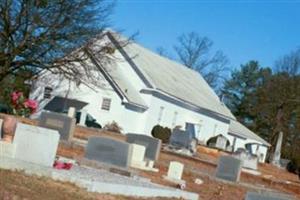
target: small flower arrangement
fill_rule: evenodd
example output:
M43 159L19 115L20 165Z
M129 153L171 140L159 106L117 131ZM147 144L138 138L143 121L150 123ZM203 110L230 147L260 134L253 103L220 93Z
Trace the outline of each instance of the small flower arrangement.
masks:
M19 91L15 91L10 94L11 101L11 105L13 114L25 117L29 117L31 114L35 113L38 107L38 105L37 101L25 98L23 93Z

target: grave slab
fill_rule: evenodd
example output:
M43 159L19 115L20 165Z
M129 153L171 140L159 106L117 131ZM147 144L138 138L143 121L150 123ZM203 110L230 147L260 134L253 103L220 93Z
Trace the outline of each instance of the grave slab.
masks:
M76 119L74 118L72 118L64 114L57 113L51 112L43 112L40 117L38 125L41 127L52 129L58 131L60 135L60 139L69 141L73 138L73 134L75 129Z
M15 146L15 158L21 160L41 165L46 166L52 167L56 154L58 146L59 140L59 135L57 131L40 127L33 126L25 124L19 123L18 122L15 135L13 143Z
M4 141L0 141L0 156L12 158L16 157L15 156L15 145L11 143Z
M226 145L227 141L226 137L225 137L222 135L221 135L217 137L216 145L216 149L217 148L224 150L226 149Z
M109 138L96 136L91 136L93 137L89 137L88 142L85 153L85 158L92 160L94 160L105 163L114 165L125 168L129 167L131 158L132 156L132 148L130 144L125 142L120 141Z
M221 156L219 159L218 165L216 171L216 177L227 181L237 182L239 181L242 165L242 161L238 159L231 156Z
M159 155L161 147L161 140L148 136L140 134L137 134L129 133L127 134L126 135L126 142L131 143L142 145L146 147L145 158L149 160L158 160Z
M290 195L282 194L283 193L271 192L258 193L254 192L247 192L245 200L292 200L295 198Z

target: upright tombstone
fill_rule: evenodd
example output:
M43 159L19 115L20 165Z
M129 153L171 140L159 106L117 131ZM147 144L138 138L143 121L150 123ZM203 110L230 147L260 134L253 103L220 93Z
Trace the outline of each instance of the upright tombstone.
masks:
M68 116L72 118L74 118L76 114L76 108L74 107L69 107L68 112Z
M58 146L60 136L58 132L54 130L24 124L18 123L13 143L15 146L15 158L21 160L41 165L45 166L52 167L54 162Z
M60 135L60 139L70 141L73 137L74 132L75 128L76 120L75 118L72 118L66 115L52 112L43 112L40 117L38 125L41 127L52 129L58 131Z
M85 121L86 123L87 111L85 109L81 110L81 111L79 123L81 126L86 126Z
M218 148L224 150L226 149L227 138L222 135L219 135L217 138L216 144L216 148Z
M186 185L186 182L180 178L182 178L182 177L184 166L182 163L174 161L171 161L169 167L168 171L167 176L163 176L165 180L167 180L174 183L179 184L181 189L184 189Z
M227 181L237 182L239 181L242 165L242 161L239 159L235 158L231 156L221 156L219 159L218 165L216 171L216 177Z
M93 137L89 137L88 142L85 153L85 158L92 160L95 160L104 163L119 166L117 167L125 168L129 167L132 156L132 148L130 144L128 143L104 137L96 136L91 136Z
M283 135L283 134L281 131L278 136L278 137L275 150L272 161L272 164L279 167L280 166L281 150Z
M145 157L146 147L142 145L135 144L131 144L132 148L132 155L130 163L131 168L132 167L136 167L141 168L145 167L146 163L144 159Z
M183 131L179 129L174 129L170 137L170 145L177 147L189 149L192 141L192 137L185 131Z
M258 157L255 155L251 155L253 154L248 153L244 150L240 150L238 151L237 151L232 155L236 158L242 160L242 164L243 168L249 168L247 169L257 170L258 161Z
M159 155L161 147L161 140L148 136L140 134L137 134L129 133L127 134L126 135L126 142L134 144L138 144L144 146L145 146L146 150L145 155L145 159L151 160L155 161L158 160Z
M174 161L171 161L169 167L167 175L169 178L177 180L181 180L183 172L184 166L182 163Z

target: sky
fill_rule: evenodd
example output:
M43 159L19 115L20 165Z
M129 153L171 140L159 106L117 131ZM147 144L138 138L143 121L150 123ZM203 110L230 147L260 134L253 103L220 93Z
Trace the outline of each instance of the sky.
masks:
M169 51L171 54L175 55L173 47L176 42L179 35L193 31L198 33L201 36L205 36L211 39L214 43L213 50L222 50L229 59L231 68L236 68L250 60L258 60L263 67L269 66L272 67L278 58L290 52L300 46L300 1L263 1L239 1L213 0L209 1L191 0L118 0L111 21L114 29L123 30L123 34L129 36L137 32L136 41L145 47L155 51L158 47L162 47Z

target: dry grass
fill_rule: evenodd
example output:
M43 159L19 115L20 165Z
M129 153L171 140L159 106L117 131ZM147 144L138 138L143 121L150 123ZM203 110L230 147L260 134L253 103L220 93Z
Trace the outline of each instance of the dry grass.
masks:
M116 195L104 194L91 193L74 185L74 184L64 182L56 181L51 180L53 179L43 177L29 176L25 175L21 172L13 172L8 170L4 170L0 169L0 199L3 200L127 200L142 199L140 198L128 197ZM153 199L162 200L166 200L170 198L150 198Z

